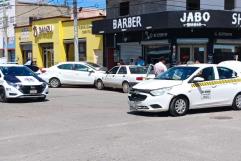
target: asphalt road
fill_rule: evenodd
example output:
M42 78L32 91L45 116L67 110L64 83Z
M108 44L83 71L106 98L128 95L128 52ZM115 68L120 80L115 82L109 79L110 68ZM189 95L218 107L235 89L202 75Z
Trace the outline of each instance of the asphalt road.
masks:
M228 107L197 110L190 111L187 116L175 118L169 116L168 113L152 114L128 114L127 95L116 91L100 91L90 88L62 88L58 89L51 89L47 102L31 102L27 101L15 102L7 104L0 103L0 161L237 161L241 160L241 112L233 111Z

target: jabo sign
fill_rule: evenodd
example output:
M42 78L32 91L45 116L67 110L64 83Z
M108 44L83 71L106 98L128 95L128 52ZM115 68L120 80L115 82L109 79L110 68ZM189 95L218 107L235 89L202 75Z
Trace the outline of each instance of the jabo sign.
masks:
M52 25L47 25L43 26L33 26L33 35L36 37L40 36L42 34L52 33L54 30L54 26Z
M185 27L198 27L207 26L207 21L208 23L211 17L210 13L208 12L184 12L181 18L180 17L180 22L184 24L182 25Z

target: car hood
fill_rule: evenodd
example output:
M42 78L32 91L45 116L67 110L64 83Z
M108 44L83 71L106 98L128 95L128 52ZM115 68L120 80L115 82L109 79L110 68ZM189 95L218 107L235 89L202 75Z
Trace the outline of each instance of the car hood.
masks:
M135 89L151 90L160 89L162 88L175 86L183 84L182 83L182 81L172 80L162 80L152 79L154 80L149 80L143 81L133 87Z
M32 76L5 76L4 78L7 82L16 83L24 85L40 85L44 82L42 82L36 78Z

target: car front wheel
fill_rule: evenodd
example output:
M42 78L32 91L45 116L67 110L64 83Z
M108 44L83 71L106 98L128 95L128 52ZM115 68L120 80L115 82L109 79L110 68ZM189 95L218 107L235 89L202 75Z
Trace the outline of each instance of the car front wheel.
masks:
M171 101L170 108L169 110L171 115L175 117L178 116L182 116L186 114L189 108L189 104L187 99L184 97L177 97L175 98Z
M10 100L6 97L6 95L4 87L0 87L0 101L4 103L6 103Z
M234 110L241 110L241 93L240 93L236 95L233 102L233 106L232 106Z
M49 82L50 86L50 87L55 88L57 88L61 86L60 80L56 78L51 78Z

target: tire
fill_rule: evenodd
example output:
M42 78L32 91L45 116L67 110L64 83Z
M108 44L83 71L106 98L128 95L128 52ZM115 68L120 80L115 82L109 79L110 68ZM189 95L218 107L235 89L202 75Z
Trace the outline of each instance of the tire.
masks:
M6 103L10 100L6 97L6 95L4 87L0 87L0 102Z
M128 93L130 89L130 86L128 82L124 82L122 85L122 89L124 93Z
M59 79L57 78L51 78L49 82L50 86L50 87L55 88L57 88L61 86L61 83Z
M104 88L104 84L103 84L102 80L99 79L99 81L98 79L95 85L98 90L102 90Z
M240 93L236 95L233 101L233 105L232 106L234 110L241 110L241 93Z
M175 117L180 116L184 116L187 112L189 108L189 104L188 100L184 97L175 97L171 102L170 104L169 111L171 115Z

